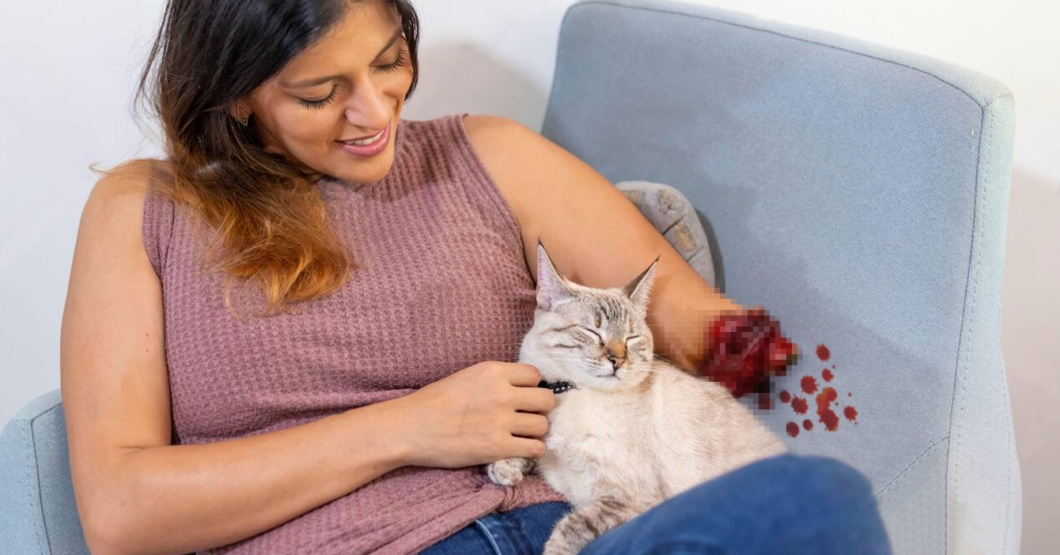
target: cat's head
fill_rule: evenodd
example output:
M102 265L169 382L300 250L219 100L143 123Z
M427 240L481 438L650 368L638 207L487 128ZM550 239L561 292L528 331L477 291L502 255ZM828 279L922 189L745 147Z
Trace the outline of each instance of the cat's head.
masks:
M521 344L520 361L537 366L546 381L568 381L580 388L611 392L633 389L647 377L652 368L653 340L646 318L649 295L658 262L658 258L638 276L621 288L598 289L571 282L557 271L539 240L537 299L534 324Z

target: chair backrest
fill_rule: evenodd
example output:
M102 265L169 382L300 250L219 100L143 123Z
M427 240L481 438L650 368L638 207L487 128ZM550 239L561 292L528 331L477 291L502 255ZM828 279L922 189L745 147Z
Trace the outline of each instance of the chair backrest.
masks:
M659 0L589 0L572 5L563 20L555 75L542 133L594 167L613 182L641 179L671 184L693 201L715 238L718 284L742 305L764 305L804 351L801 362L779 387L809 405L801 416L789 402L761 415L796 451L836 456L869 475L899 553L1014 553L1018 550L1020 485L999 338L1001 280L1014 127L1013 94L996 80L959 66L835 34L778 23L710 7ZM818 397L827 386L835 389L836 399ZM834 413L836 432L824 429Z

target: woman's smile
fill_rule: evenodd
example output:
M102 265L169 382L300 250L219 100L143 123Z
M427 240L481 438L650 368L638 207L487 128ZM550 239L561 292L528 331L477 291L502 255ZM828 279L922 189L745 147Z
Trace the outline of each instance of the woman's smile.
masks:
M349 154L360 157L371 157L377 155L386 149L390 141L391 129L393 120L391 120L384 129L374 136L365 139L353 140L340 140L335 143L340 149Z

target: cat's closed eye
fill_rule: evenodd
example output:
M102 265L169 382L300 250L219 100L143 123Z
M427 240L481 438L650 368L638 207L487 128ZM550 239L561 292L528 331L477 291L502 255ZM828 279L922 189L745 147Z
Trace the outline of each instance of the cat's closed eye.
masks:
M586 332L592 335L598 342L603 343L602 337L596 332L584 326L580 326L577 328L581 331Z

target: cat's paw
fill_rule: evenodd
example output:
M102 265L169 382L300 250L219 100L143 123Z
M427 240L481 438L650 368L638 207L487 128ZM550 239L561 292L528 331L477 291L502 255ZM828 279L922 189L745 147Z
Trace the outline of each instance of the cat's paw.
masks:
M532 460L521 458L510 458L494 462L487 465L487 474L493 483L506 486L513 486L519 483L525 476L529 474L533 464Z

